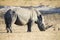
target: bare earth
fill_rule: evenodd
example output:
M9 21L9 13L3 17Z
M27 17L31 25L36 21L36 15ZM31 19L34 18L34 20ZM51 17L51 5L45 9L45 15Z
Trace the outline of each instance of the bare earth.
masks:
M12 24L12 27L13 33L6 33L5 24L4 25L4 20L0 19L0 40L60 40L60 30L58 31L57 29L60 25L60 16L59 18L60 15L58 14L54 14L50 15L46 15L44 16L46 25L51 25L52 23L53 26L47 30L42 32L41 30L40 32L36 24L33 24L32 28L32 32L27 32L27 25L25 26L18 26L14 24ZM52 17L52 18L51 19L51 17ZM48 20L47 21L47 19L48 19ZM54 30L54 28L55 28L55 29Z

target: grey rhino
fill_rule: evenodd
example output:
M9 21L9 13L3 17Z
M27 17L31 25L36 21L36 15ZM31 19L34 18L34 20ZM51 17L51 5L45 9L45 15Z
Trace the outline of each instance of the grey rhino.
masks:
M28 27L27 32L31 32L31 27L33 23L36 23L40 31L44 31L52 26L44 27L44 25L42 21L43 20L42 16L40 12L32 8L31 9L21 8L15 8L17 9L12 9L14 10L10 9L4 14L4 16L6 27L7 32L8 34L10 30L11 34L12 32L11 26L13 22L14 24L19 25L27 25L27 29Z

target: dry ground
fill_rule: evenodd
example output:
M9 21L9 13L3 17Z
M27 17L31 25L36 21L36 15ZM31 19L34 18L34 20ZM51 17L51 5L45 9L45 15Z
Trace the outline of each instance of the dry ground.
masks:
M53 26L47 30L43 32L41 30L40 32L36 24L33 24L32 28L32 32L27 32L27 26L18 26L14 24L12 26L13 33L6 33L5 24L4 25L4 20L0 18L0 40L60 40L60 29L59 32L56 28L58 28L60 25L60 14L51 14L47 15L44 15L45 21L46 26L47 25L51 25L52 23ZM56 30L53 29L55 28Z
M7 6L32 6L41 5L45 5L45 6L49 5L49 7L60 7L59 3L60 5L60 0L0 0L0 5Z

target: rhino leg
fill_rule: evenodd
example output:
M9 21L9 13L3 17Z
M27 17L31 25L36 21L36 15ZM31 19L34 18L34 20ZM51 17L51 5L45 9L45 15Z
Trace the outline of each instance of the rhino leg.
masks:
M6 27L7 33L9 33L9 28Z
M9 18L5 17L5 21L7 33L9 33L9 30L11 34L12 32L11 28L12 18L11 17L7 17Z
M10 33L12 33L12 28L10 23L9 26Z
M27 24L28 27L27 32L31 32L32 20L30 18Z
M6 24L6 29L8 34L10 30L10 33L12 33L11 26L11 24Z

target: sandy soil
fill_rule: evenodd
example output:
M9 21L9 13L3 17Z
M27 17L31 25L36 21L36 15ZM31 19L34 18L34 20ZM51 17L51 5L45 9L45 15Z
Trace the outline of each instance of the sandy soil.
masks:
M43 32L39 31L37 27L38 26L34 24L32 27L32 32L27 32L26 29L27 31L27 27L25 26L18 26L13 24L12 31L13 29L13 33L6 33L5 26L3 25L0 26L0 40L55 40L59 38L56 38L60 35L57 36L57 32L52 30L51 29L53 28L51 28L48 30L47 30Z

